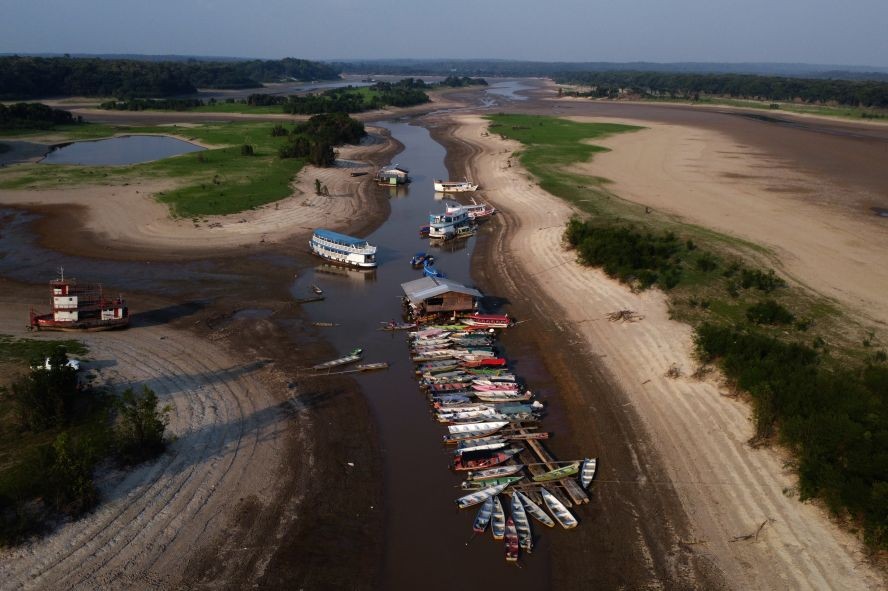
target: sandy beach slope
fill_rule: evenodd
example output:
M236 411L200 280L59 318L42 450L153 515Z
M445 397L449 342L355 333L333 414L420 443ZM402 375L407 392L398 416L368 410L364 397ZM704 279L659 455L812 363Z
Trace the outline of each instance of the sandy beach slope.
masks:
M620 197L676 216L680 219L767 247L775 254L784 273L864 317L888 325L888 269L883 260L888 249L888 235L885 220L873 215L863 204L875 198L855 186L838 186L811 175L796 163L783 161L769 154L738 143L723 133L686 126L619 120L647 128L595 142L612 150L574 168L585 174L604 177L614 182L608 188ZM599 118L570 117L575 120L590 122L611 121Z
M522 288L525 293L537 293L557 308L565 330L574 330L583 348L594 353L626 398L626 410L636 412L647 429L694 529L693 548L711 559L731 587L739 589L881 588L886 582L868 563L856 538L834 525L816 505L800 503L792 493L795 482L778 450L752 449L746 443L752 434L748 405L729 396L715 379L702 382L686 377L671 380L664 375L672 364L677 364L687 377L697 365L692 357L691 328L669 319L664 295L652 291L635 294L599 271L581 267L562 245L563 224L574 212L567 204L541 190L513 160L510 168L506 161L520 145L482 134L487 123L478 116L456 116L455 137L476 148L466 173L483 186L485 196L503 212L500 220L507 228L506 248L497 254L504 269L517 264L533 284ZM622 324L606 321L605 314L628 306L645 316L642 322ZM607 449L596 450L602 459L602 479L595 486L608 486ZM765 523L758 535L742 541L734 539L754 532Z

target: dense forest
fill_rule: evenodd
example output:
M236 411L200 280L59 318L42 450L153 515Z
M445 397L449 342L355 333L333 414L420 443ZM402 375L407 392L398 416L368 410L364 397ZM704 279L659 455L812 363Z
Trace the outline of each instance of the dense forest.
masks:
M75 117L68 111L52 108L41 103L17 103L6 106L0 103L0 130L21 129L47 129L57 125L77 123L80 119Z
M506 60L444 60L386 59L334 64L340 71L357 74L415 76L426 75L448 76L452 75L520 77L535 76L554 76L560 73L573 73L631 71L643 72L747 74L769 76L861 80L888 80L888 68L864 67L790 63L749 63L685 62L661 63L647 62L549 62Z
M354 113L379 109L389 106L404 107L426 103L431 100L424 90L431 87L420 79L408 78L395 83L379 82L370 87L357 88L349 87L328 90L320 94L312 94L301 96L291 96L283 106L284 112L295 114L337 113Z
M615 97L628 90L632 93L661 98L683 98L698 99L704 96L713 96L772 101L800 101L813 104L834 104L865 107L888 108L888 82L790 78L785 77L732 74L696 74L630 71L610 72L563 73L555 77L556 82L563 84L580 84L592 87L590 96Z
M297 59L214 62L189 61L183 62L160 62L90 58L82 59L65 57L51 58L9 56L0 58L0 99L8 100L50 96L112 96L123 98L166 97L196 92L196 88L246 88L261 87L262 82L277 81L284 79L309 80L332 79L338 78L338 69L325 64Z

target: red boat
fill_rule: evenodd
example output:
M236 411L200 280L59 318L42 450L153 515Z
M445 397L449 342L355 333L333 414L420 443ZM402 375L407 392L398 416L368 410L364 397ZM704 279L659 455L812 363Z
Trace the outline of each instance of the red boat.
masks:
M490 367L504 367L507 363L506 359L502 358L486 358L478 360L462 362L462 366L467 368Z
M510 516L507 521L504 541L505 547L505 554L507 562L517 562L519 555L519 539L516 527L512 517Z
M509 449L504 451L494 452L486 451L468 452L458 455L453 461L452 468L457 471L477 470L492 467L502 463L521 451L520 449Z
M477 313L473 314L473 315L461 318L461 322L469 326L487 328L508 328L512 323L512 319L507 315L484 315Z
M61 331L76 330L105 330L127 326L129 321L128 310L125 301L120 297L107 299L100 284L81 283L74 279L65 279L61 271L60 278L50 281L50 287L52 310L50 314L39 314L31 308L29 328L40 330L57 330Z

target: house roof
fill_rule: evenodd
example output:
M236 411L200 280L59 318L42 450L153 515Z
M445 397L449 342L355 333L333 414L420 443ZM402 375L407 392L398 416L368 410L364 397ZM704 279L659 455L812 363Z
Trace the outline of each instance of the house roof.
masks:
M484 297L482 293L477 290L445 278L423 277L400 285L410 303L417 304L431 297L439 296L449 292L455 292L472 296L478 298Z

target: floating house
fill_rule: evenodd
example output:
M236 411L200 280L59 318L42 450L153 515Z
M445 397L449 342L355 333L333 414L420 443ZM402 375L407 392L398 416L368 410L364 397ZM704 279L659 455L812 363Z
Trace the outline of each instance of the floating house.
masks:
M379 170L374 177L377 183L383 185L403 185L410 182L409 171L397 165L393 165Z
M467 287L455 281L439 277L423 277L400 285L405 295L405 302L415 317L444 313L463 313L476 311L480 300L483 296L478 290Z

